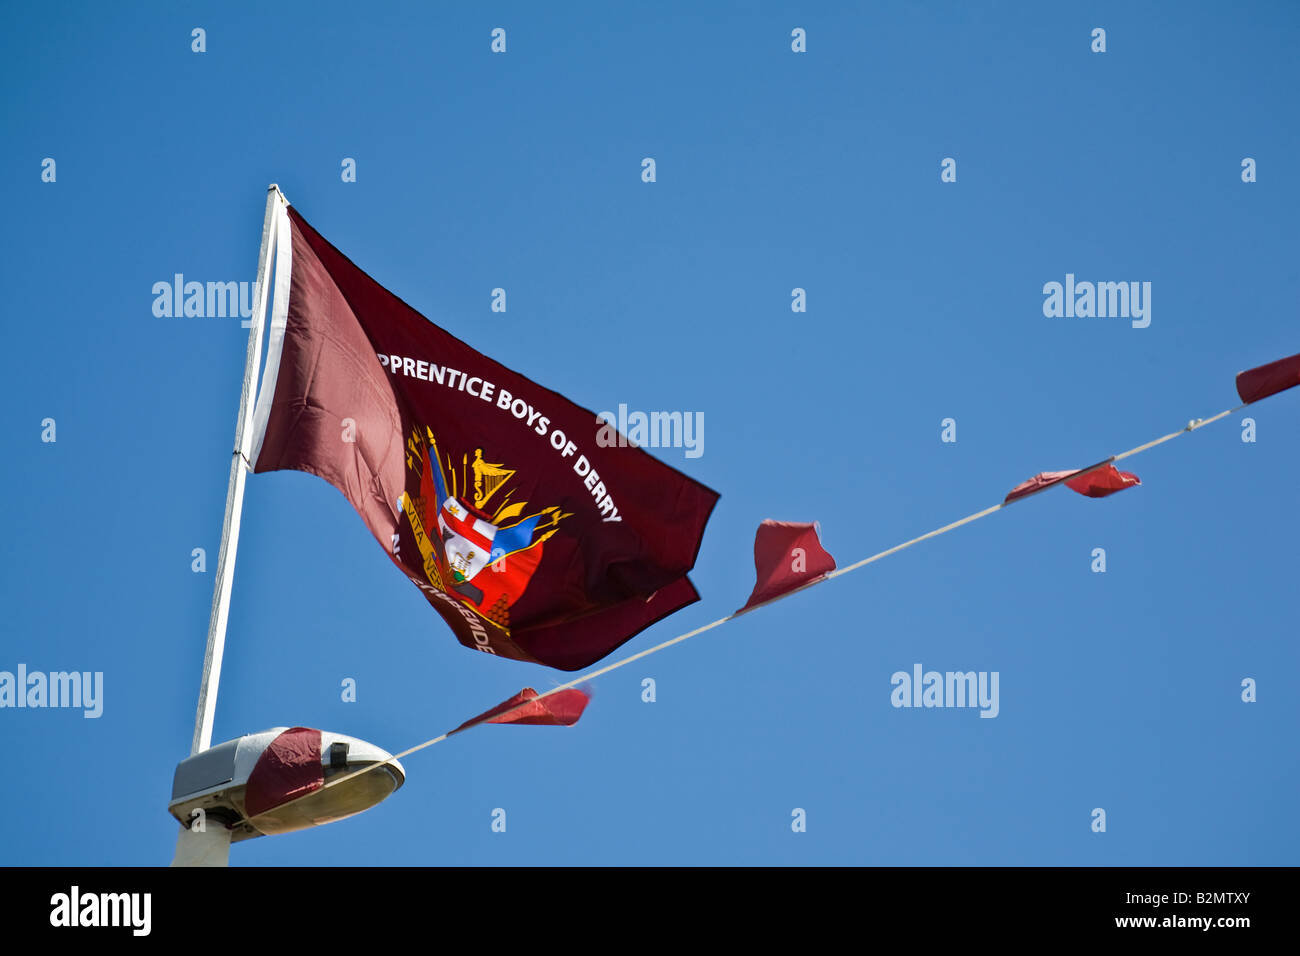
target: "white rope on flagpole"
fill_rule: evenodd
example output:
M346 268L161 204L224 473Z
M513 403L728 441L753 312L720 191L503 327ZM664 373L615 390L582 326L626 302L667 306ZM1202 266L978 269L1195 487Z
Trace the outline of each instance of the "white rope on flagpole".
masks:
M498 714L493 715L494 719L506 716L562 691L570 689L716 628L740 616L789 597L796 593L857 569L1002 510L1009 505L1064 483L1063 479L1010 501L1004 501L841 568L837 569L763 602L736 612L587 673L551 689ZM1080 477L1116 461L1134 456L1179 436L1215 422L1246 407L1244 403L1206 419L1193 419L1185 428L1133 448L1073 474L1071 478ZM286 806L385 765L387 761L367 765L329 780L316 790L287 802ZM395 761L446 740L459 731L449 731L395 754L391 759ZM469 730L482 724L473 724L463 729Z

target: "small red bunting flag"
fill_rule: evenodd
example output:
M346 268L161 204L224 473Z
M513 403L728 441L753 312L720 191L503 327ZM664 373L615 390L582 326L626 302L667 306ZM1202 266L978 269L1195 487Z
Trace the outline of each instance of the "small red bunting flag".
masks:
M1238 393L1243 402L1249 404L1300 384L1300 354L1292 356L1241 372L1236 376L1236 385Z
M769 519L763 521L757 529L754 548L756 575L756 585L745 605L735 613L740 613L787 593L834 570L836 566L834 559L821 545L818 524L781 522Z
M1141 483L1135 474L1119 471L1112 465L1107 463L1093 468L1040 473L1013 488L1004 499L1004 504L1033 494L1063 481L1071 490L1088 497L1101 498Z
M583 690L572 688L565 689L541 698L533 688L526 688L517 694L493 708L467 721L450 733L457 733L480 723L512 723L530 725L571 726L579 720L590 700L590 694Z
M1118 471L1113 465L1108 464L1102 468L1095 469L1065 481L1066 486L1075 491L1088 497L1101 498L1142 483L1134 473Z

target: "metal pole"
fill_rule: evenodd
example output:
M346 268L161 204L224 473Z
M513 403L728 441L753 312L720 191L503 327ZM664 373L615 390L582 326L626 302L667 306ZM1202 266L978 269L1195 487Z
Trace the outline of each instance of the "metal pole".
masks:
M224 649L238 540L244 488L252 439L253 395L261 359L262 333L270 283L271 242L277 202L284 201L277 185L272 184L268 189L254 298L234 450L232 454L223 530L217 564L213 598L191 754L196 754L210 747Z
M216 577L191 754L196 754L210 747L229 611L245 480L252 440L253 394L261 358L261 341L271 276L270 269L277 209L275 205L285 199L273 183L268 189L246 358L239 413L230 470L223 529L216 572ZM214 821L211 829L193 831L183 825L179 830L173 866L227 866L232 835L221 823Z

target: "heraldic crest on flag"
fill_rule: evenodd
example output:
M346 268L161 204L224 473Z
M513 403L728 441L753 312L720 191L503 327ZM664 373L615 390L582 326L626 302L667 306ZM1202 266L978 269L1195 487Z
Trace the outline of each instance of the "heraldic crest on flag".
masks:
M256 402L251 467L255 473L291 469L321 476L341 491L391 558L423 594L465 647L572 671L598 660L653 623L699 599L688 577L718 494L631 444L598 441L603 422L592 412L483 355L425 318L348 260L285 203L271 222L275 275L267 359Z
M419 548L428 585L461 600L494 625L508 629L510 607L523 595L541 561L544 542L555 534L560 521L572 515L554 506L531 510L527 501L514 500L510 482L516 471L483 460L483 448L475 448L472 462L467 452L460 455L459 481L453 454L449 455L447 469L433 433L426 425L424 437L415 429L407 439L407 467L419 475L419 495L413 499L404 492L401 508Z

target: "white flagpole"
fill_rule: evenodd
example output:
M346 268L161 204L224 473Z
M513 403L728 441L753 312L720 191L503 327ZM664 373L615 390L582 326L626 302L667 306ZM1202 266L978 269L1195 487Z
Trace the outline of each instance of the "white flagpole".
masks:
M268 188L243 382L229 478L222 537L217 563L215 584L191 754L196 754L210 747L224 650L245 483L253 435L252 423L254 410L252 398L260 365L265 312L271 280L270 272L277 204L286 201L275 183ZM184 827L180 828L174 865L227 865L229 849L229 832L215 820L211 832L195 833Z

